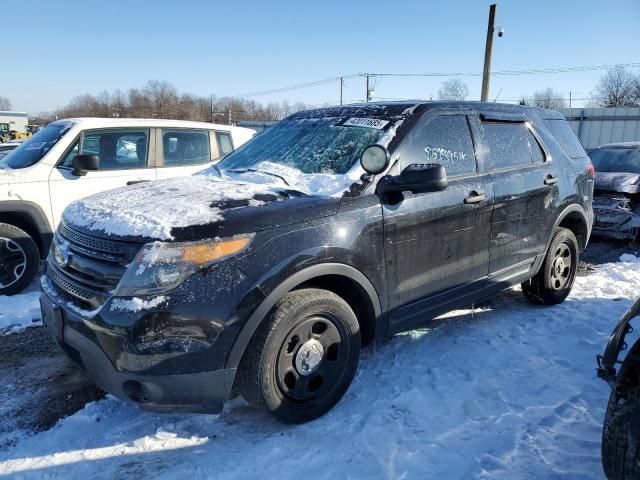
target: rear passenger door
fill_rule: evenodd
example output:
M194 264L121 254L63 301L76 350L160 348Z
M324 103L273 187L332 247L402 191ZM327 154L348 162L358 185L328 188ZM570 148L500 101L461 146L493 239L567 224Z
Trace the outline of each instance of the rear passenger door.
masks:
M200 129L160 128L157 132L156 148L157 154L156 159L157 175L159 179L191 175L208 167L213 159L219 157L217 145L216 132L208 130Z
M509 280L527 273L538 255L544 252L558 199L560 175L534 129L522 116L510 118L499 115L486 114L481 116L481 142L486 153L485 168L494 180L495 204L493 212L490 247L490 274L497 280Z
M410 164L439 163L445 167L449 186L443 191L413 194L405 191L396 200L381 196L384 218L385 252L391 316L391 329L398 332L435 316L434 306L440 308L480 291L488 274L490 223L493 201L492 180L488 174L478 173L474 148L469 126L470 116L464 113L428 112L407 135L398 149L399 158L391 173L396 175Z

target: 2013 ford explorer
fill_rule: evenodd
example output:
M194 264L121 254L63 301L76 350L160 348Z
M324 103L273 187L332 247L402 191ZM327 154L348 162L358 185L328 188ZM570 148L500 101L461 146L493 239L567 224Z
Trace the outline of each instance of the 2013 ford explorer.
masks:
M337 107L297 113L274 126L202 173L191 177L148 183L91 197L67 207L49 254L41 301L45 323L65 351L98 385L122 399L152 410L217 412L236 390L253 405L287 422L304 422L324 414L342 398L356 371L362 346L425 323L448 310L465 306L517 284L532 301L548 305L562 302L572 289L580 252L588 241L592 223L593 166L563 117L554 111L498 104L439 102L404 102Z

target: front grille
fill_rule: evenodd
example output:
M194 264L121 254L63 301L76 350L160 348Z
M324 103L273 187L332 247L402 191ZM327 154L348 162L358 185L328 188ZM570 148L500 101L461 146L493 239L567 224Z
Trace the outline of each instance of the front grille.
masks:
M80 308L96 309L103 305L116 288L127 267L133 260L143 244L102 238L86 234L63 223L59 227L54 239L54 244L47 261L47 274L60 295ZM57 249L59 255L54 254Z

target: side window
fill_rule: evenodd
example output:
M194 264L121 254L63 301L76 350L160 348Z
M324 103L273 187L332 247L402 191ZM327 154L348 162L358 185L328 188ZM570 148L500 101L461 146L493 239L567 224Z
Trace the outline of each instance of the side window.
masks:
M140 129L133 130L117 129L109 130L94 130L84 132L80 149L80 154L99 155L99 170L113 170L146 168L147 164L149 130ZM64 166L71 166L72 156L70 151L64 161Z
M494 122L482 121L485 140L489 148L489 159L488 166L489 170L495 170L512 167L528 165L532 165L532 156L527 135L530 133L524 123L514 122Z
M216 138L219 150L220 157L222 157L233 151L233 146L232 141L231 134L227 132L216 131Z
M545 155L540 145L535 137L531 131L527 128L527 138L532 158L533 164L543 163L545 160Z
M202 164L211 161L211 154L209 136L208 130L188 130L162 130L163 154L163 165L167 167L176 166L181 166Z
M586 153L579 140L567 121L563 119L545 119L544 124L556 139L565 153L572 158L582 158L586 156Z
M408 136L400 154L400 168L404 169L407 165L415 163L438 163L444 165L448 177L467 175L476 173L476 165L473 144L465 115L450 115L437 117L417 125Z
M73 165L72 166L73 159L77 154L78 156L80 140L77 140L74 144L73 146L67 153L60 164L60 166L69 167L70 169Z

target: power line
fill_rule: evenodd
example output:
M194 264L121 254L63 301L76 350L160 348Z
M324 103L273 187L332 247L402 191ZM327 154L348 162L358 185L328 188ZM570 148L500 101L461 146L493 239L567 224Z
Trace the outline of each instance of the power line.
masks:
M252 97L297 90L338 82L342 79L349 79L368 76L373 77L379 83L379 77L473 77L482 76L482 72L426 72L422 73L408 72L384 72L380 73L359 73L339 76L266 90L258 91L235 95L237 97ZM553 74L607 70L615 67L636 68L640 68L640 62L629 63L607 64L580 66L573 66L550 68L542 68L515 70L509 70L495 71L490 74L493 76L512 76Z

